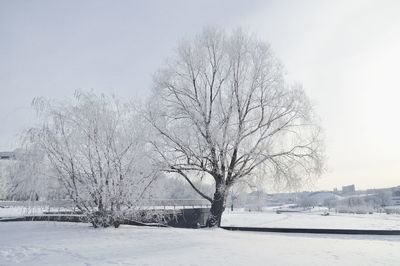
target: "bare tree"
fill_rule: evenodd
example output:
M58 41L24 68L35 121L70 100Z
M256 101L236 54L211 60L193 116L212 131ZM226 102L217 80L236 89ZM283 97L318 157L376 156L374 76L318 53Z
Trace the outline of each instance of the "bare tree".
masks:
M126 213L139 205L142 193L154 179L154 172L147 157L148 146L145 140L146 128L140 117L130 105L120 103L117 99L91 93L85 93L77 92L72 101L52 102L41 99L35 99L34 104L40 115L42 124L30 130L31 140L43 150L54 172L77 207L87 215L95 226L107 226L111 224L117 226Z
M5 199L9 199L10 197L10 191L12 186L10 178L11 174L10 168L11 170L17 162L14 160L0 160L0 200Z
M317 175L321 170L321 151L320 130L313 115L312 106L300 85L289 85L285 82L282 66L273 54L269 45L239 30L227 35L224 31L213 29L206 29L195 38L182 43L175 54L157 74L154 81L154 95L149 104L148 119L160 135L153 142L155 148L159 153L166 171L175 173L183 177L197 193L212 203L208 222L209 226L219 225L224 208L228 191L235 182L261 172L288 185L299 184L306 178ZM211 177L215 185L214 197L209 197L196 187L191 180L194 176Z
M328 211L329 211L333 208L335 208L338 202L338 200L335 196L331 196L333 197L326 198L323 203L323 206L328 207Z
M230 189L229 194L230 205L231 211L235 211L234 210L235 205L237 208L237 204L243 204L244 201L246 196L247 196L247 191L249 187L249 185L245 182L236 182L236 183L232 185Z
M16 160L6 168L7 184L7 198L15 200L28 200L33 201L45 199L52 199L62 197L63 192L59 182L48 174L50 170L45 161L45 155L41 149L36 145L27 141L23 141L23 145L15 152Z

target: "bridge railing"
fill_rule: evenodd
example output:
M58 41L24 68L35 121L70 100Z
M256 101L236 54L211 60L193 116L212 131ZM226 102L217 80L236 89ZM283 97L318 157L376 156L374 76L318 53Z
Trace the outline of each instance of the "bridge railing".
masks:
M139 205L144 208L161 209L169 209L202 208L210 208L210 202L206 200L200 199L146 199L141 201ZM0 207L8 207L6 208L14 207L33 208L46 210L61 211L67 209L75 209L75 204L70 200L56 200L22 201L8 201L0 200Z
M167 209L168 208L210 208L211 205L209 201L202 199L150 199L148 200L144 200L142 203L143 206L158 208L162 207L163 208Z

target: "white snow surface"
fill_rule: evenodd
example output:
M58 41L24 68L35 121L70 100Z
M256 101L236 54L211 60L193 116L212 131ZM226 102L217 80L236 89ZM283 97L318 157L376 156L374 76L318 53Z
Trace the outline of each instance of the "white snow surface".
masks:
M325 212L326 208L315 208L311 211L297 212L284 212L280 214L276 214L275 207L264 208L264 212L250 212L239 209L232 212L227 209L224 213L222 219L222 226L266 227L297 228L317 228L350 229L370 229L393 230L400 230L400 214L388 214L384 213L364 214L354 214L330 212L328 217L320 215ZM45 211L71 211L71 209L63 208L52 208L40 206L29 206L31 207L15 206L17 207L0 208L0 217L19 217L27 215L41 215Z
M262 212L230 211L225 211L222 218L222 225L227 226L260 227L291 228L322 228L345 229L365 229L400 230L400 214L395 214L378 213L370 214L355 214L330 212L328 216L322 216L323 210L319 210L300 212L289 212L278 214L271 210L266 210Z
M87 224L46 222L8 222L0 224L0 265L138 265L325 265L400 265L400 236L353 236L299 235L226 231L222 229L188 229L121 226L120 228L94 229Z
M48 211L52 209L39 206L32 206L28 207L20 206L16 206L14 207L6 207L0 208L0 217L17 217L33 215L39 215L43 214L44 211Z

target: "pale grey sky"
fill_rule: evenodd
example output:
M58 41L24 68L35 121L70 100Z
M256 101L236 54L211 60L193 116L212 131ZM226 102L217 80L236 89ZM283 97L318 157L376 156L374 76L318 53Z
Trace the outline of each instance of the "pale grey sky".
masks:
M73 91L79 88L114 94L126 98L141 97L148 92L151 82L151 76L182 38L195 34L206 24L228 28L240 26L253 32L270 43L286 68L289 79L302 83L315 104L326 134L327 171L314 188L327 189L353 183L360 188L393 186L400 185L400 103L400 85L398 72L400 68L400 1L331 1L327 0L277 1L177 1L42 1L0 0L0 150L10 150L16 147L18 132L27 127L34 121L34 114L30 108L30 101L36 96L59 98L72 95Z

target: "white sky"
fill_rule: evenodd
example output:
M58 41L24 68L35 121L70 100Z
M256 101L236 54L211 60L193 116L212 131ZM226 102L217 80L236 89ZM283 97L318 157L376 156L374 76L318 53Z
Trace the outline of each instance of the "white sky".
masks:
M381 187L400 185L400 15L400 1L331 1L327 0L283 1L183 1L12 1L0 0L0 150L10 150L16 147L18 132L30 125L35 117L29 105L34 96L58 98L69 96L78 88L110 93L126 98L145 96L151 84L151 76L182 38L197 33L204 25L214 25L228 28L241 26L257 34L263 39L269 42L285 66L290 80L301 82L312 99L321 118L326 137L327 173L319 180L314 189L328 189L354 183L359 188Z

